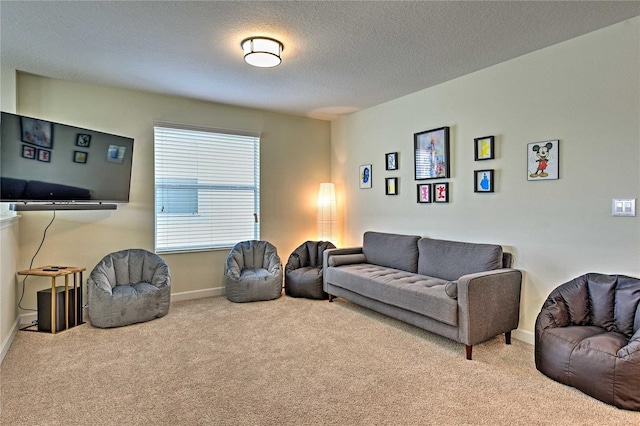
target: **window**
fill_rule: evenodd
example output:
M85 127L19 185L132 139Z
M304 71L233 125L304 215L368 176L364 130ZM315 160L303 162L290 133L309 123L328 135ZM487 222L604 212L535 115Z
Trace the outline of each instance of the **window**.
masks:
M155 155L155 240L156 252L188 251L230 247L239 241L259 239L259 136L156 123L154 127Z

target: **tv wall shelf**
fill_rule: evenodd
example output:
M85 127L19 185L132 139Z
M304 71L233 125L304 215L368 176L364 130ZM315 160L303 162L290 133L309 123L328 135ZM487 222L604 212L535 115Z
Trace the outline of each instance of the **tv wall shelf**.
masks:
M23 204L10 204L10 210L15 211L40 211L63 210L113 210L117 209L117 204L104 204L100 203L90 204L68 203L32 204L27 203Z

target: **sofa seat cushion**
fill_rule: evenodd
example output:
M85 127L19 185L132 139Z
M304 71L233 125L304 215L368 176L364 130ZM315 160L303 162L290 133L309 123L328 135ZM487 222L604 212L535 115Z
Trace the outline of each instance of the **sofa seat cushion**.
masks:
M332 285L352 291L368 298L414 312L456 327L458 322L457 307L457 301L446 294L446 286L448 281L399 270L366 263L327 268L325 272L326 280Z

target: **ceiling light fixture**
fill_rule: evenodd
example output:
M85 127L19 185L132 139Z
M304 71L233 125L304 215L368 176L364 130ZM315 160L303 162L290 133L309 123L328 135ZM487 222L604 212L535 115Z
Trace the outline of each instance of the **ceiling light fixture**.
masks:
M252 37L246 39L241 42L241 46L244 52L244 61L251 65L264 68L278 66L281 62L281 54L284 47L282 43L274 39L265 37Z

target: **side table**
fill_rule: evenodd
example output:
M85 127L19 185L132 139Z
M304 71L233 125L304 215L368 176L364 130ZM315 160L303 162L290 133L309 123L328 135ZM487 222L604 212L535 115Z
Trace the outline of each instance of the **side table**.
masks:
M16 272L20 275L51 277L52 292L51 297L51 333L56 334L56 277L65 276L65 329L70 328L69 319L69 276L73 274L73 286L76 304L78 300L77 294L78 282L77 277L79 273L79 288L82 292L83 271L87 268L70 266L64 267L58 267L50 265ZM72 327L82 323L82 307L76 307L76 315L74 315L74 324L70 326Z

